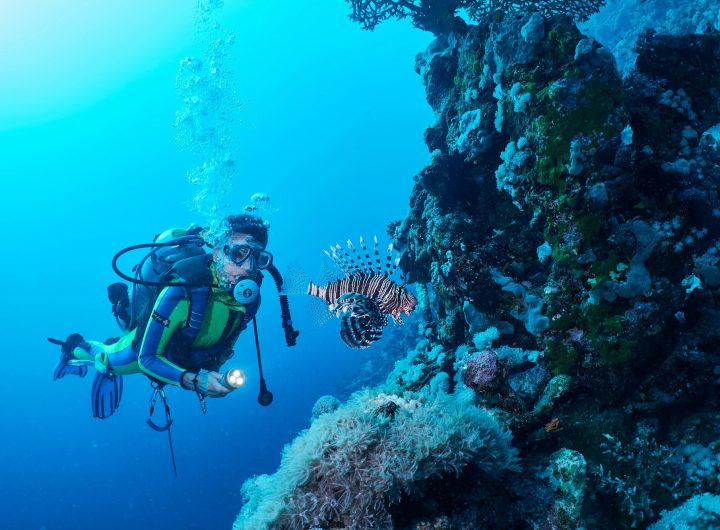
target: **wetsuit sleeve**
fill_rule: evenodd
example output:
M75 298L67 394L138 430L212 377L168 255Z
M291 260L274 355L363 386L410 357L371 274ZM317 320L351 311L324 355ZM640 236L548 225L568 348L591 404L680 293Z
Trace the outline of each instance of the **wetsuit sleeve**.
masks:
M147 375L157 380L178 386L185 370L181 367L173 363L164 355L165 349L173 334L183 328L187 322L189 305L185 290L179 287L166 287L161 292L156 301L145 331L138 356L138 363L142 371Z

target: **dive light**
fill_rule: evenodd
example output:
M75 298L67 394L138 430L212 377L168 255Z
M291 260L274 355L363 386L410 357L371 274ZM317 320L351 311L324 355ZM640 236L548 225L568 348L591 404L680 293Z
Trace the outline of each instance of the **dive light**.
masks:
M234 390L245 384L246 377L242 369L234 368L229 370L224 374L219 382L229 390Z

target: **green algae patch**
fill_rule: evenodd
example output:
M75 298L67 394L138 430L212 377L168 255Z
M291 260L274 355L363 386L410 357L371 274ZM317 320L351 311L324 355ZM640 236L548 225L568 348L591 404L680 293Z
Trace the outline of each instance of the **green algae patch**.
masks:
M623 104L623 97L619 82L605 83L598 79L593 79L584 84L575 97L577 101L576 107L565 109L560 101L562 91L556 86L550 85L537 93L538 111L533 127L539 139L538 144L540 146L535 167L538 183L557 189L560 193L564 192L568 175L567 168L570 162L570 144L574 137L584 136L590 140L590 145L597 144L599 136L610 138L615 132L610 120L616 108Z
M570 374L574 369L577 363L578 357L578 351L574 346L566 344L560 340L552 339L548 339L545 343L545 358L553 375Z
M617 365L627 362L634 356L634 352L637 345L637 339L627 337L627 326L622 316L612 313L609 303L602 301L596 304L591 304L587 306L583 314L585 327L588 332L588 338L599 359L606 365Z

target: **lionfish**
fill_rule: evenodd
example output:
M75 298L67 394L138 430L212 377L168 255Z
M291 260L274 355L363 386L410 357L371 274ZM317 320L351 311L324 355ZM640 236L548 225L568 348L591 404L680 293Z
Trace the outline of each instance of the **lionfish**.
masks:
M306 293L321 299L326 303L330 312L341 318L341 338L349 347L360 349L368 347L379 339L388 321L388 314L396 324L402 323L401 313L410 314L417 304L417 300L407 289L405 285L397 283L390 277L397 268L398 260L393 258L393 244L389 245L384 265L380 257L377 237L374 237L374 246L372 256L361 236L360 241L361 252L348 240L346 249L337 244L324 251L333 261L341 273L341 278L330 282L323 287L310 281Z

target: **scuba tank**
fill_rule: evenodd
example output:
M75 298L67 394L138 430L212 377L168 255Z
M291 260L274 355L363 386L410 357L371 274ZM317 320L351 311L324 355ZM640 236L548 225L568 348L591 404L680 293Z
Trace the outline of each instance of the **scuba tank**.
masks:
M156 246L134 267L135 274L134 279L142 282L133 282L133 286L130 319L130 329L136 327L141 323L146 324L155 301L161 289L170 283L173 278L172 272L180 261L190 258L206 254L203 248L204 241L199 235L201 228L195 227L187 230L174 228L167 230L156 236L153 241ZM163 285L152 285L158 283Z

